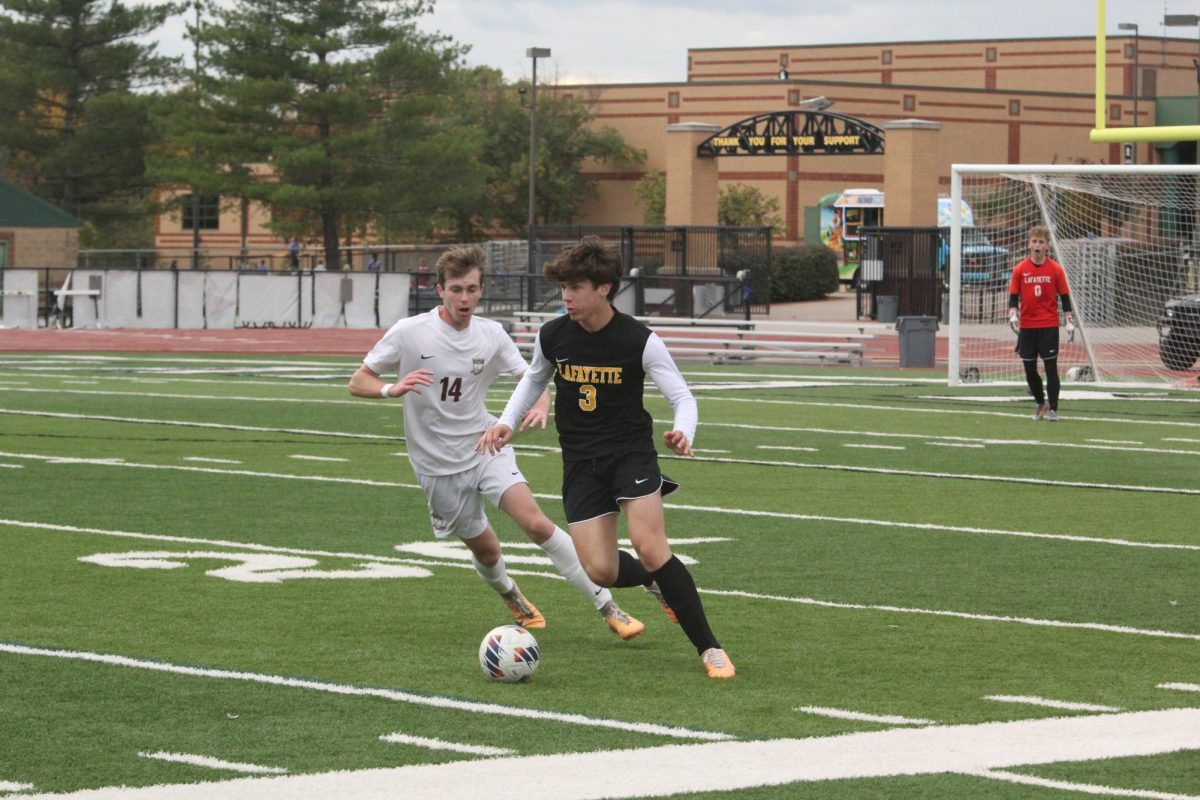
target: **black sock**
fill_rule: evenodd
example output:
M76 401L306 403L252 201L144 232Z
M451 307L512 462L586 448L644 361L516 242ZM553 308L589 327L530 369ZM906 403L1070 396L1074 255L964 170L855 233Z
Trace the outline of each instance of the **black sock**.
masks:
M676 616L682 629L696 648L699 654L710 648L720 647L708 624L701 600L691 575L681 561L673 555L662 567L650 574L661 590L664 598Z
M650 574L636 557L626 551L618 549L618 573L612 588L621 588L648 585L653 579Z

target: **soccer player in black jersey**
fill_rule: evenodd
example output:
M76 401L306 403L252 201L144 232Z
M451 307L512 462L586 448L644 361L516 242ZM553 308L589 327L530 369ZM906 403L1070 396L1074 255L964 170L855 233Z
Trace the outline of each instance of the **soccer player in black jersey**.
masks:
M653 437L652 420L643 403L644 380L650 377L674 411L673 429L663 433L664 444L677 455L693 456L691 446L698 419L696 401L662 341L647 326L613 308L611 301L620 285L622 266L618 253L593 235L564 250L545 270L546 277L560 284L566 314L542 326L535 343L532 365L523 376L496 425L482 436L477 447L494 452L511 441L516 424L553 378L555 385L555 420L564 462L563 502L571 536L588 576L601 587L643 586L656 597L669 617L678 622L700 655L709 677L731 678L735 668L710 629L702 604L689 570L672 553L667 539L662 498L679 487L660 473ZM637 558L618 548L617 515L623 510Z

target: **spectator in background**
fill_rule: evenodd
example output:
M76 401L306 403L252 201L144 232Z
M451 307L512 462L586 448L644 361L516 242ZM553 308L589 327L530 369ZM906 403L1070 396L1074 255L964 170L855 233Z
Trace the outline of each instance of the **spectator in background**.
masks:
M367 262L366 266L367 272L381 272L381 263L377 253L372 252Z
M294 236L289 241L288 246L289 266L295 270L300 268L300 257L301 245Z
M417 290L428 290L430 287L430 269L425 257L421 257L418 261L416 272L417 276L415 283Z

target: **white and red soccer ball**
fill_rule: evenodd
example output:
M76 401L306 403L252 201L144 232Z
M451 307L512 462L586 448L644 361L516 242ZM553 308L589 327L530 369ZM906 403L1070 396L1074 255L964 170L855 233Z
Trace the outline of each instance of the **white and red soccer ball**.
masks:
M540 649L536 640L530 632L519 625L510 624L497 627L487 633L480 644L479 653L479 663L484 675L493 680L511 683L523 682L530 679L540 663Z

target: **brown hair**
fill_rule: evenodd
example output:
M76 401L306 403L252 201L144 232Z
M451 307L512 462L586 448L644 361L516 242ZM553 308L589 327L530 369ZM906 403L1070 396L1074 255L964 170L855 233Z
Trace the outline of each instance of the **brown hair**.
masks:
M1037 237L1049 242L1050 240L1050 233L1048 227L1044 225L1035 225L1029 229L1028 238L1031 239Z
M461 277L473 269L480 270L481 282L486 270L486 257L482 248L478 245L454 246L440 256L436 262L437 284L444 285L447 280Z
M611 287L608 297L610 304L616 295L620 285L623 268L621 257L617 249L607 244L597 235L587 235L576 244L565 248L553 261L544 268L544 274L549 280L559 283L568 283L586 280L592 283L595 288L609 283Z

